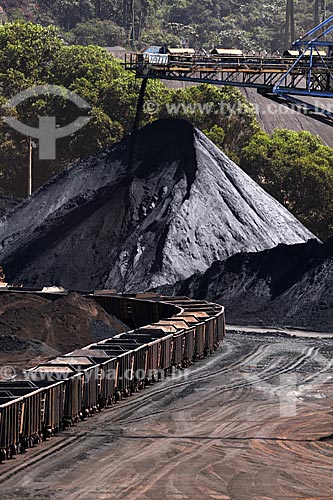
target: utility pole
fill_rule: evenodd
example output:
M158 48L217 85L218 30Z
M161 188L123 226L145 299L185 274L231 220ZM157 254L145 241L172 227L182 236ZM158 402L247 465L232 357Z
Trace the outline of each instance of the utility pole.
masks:
M122 9L123 21L122 26L126 29L128 28L130 23L129 16L129 0L123 0L122 5Z
M101 0L95 0L95 15L96 19L100 19L101 17Z
M33 191L33 151L37 146L36 142L33 141L31 137L29 137L28 142L28 196L31 196Z
M5 24L4 10L2 6L0 4L0 25Z
M295 40L295 15L294 0L290 0L290 26L291 42L294 42Z
M326 19L326 0L315 0L314 7L314 23L316 26Z
M291 44L295 39L295 23L294 4L294 0L287 0L286 7L286 12L285 31L284 48L285 50L289 48Z
M320 21L320 6L321 0L315 0L314 5L314 24L315 26L319 25Z
M134 50L135 46L135 0L131 0L131 14L132 26L132 30L131 35L132 43L131 45Z
M32 192L32 177L33 157L33 142L31 138L29 136L29 144L28 148L29 152L28 173L28 196L31 196Z

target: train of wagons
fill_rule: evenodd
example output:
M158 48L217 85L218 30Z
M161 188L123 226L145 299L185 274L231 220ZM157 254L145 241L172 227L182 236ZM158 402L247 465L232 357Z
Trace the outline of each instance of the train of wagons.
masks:
M28 370L18 379L0 381L0 461L8 460L16 454L21 453L81 420L85 419L106 407L138 391L170 374L175 370L184 368L210 354L218 347L225 335L225 319L223 306L209 302L193 300L183 297L172 298L150 294L126 295L93 292L84 295L93 299L107 311L123 321L131 330L63 355ZM59 293L42 293L50 300L59 299Z
M328 54L325 50L306 50L303 52L292 49L284 51L281 55L277 50L269 55L266 51L259 53L252 51L245 52L239 49L221 48L215 48L208 52L203 50L197 51L192 48L172 48L164 45L162 46L151 46L141 53L137 54L138 62L144 66L159 67L164 68L168 66L173 66L178 64L192 66L214 67L217 65L241 65L246 63L250 64L269 65L284 65L288 67L302 55L302 59L305 63L311 58L319 64L328 58L331 59L332 54Z

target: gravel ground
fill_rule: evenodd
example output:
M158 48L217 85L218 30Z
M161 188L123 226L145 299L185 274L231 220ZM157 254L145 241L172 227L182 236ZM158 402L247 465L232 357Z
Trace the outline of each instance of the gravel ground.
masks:
M332 401L332 369L333 339L293 339L283 335L248 333L229 333L222 349L206 360L160 383L65 432L59 437L0 467L2 485L1 496L6 499L36 499L97 500L101 499L128 500L212 499L235 500L317 500L332 499L333 480Z

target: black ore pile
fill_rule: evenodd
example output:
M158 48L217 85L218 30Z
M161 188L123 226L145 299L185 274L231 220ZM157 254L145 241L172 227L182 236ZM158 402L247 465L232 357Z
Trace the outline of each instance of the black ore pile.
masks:
M219 302L226 306L228 322L240 325L272 325L303 327L317 331L333 332L333 237L323 244L315 240L292 246L280 245L273 249L255 253L235 255L223 262L216 262L203 274L198 274L168 289L164 286L163 292L183 294Z
M304 242L314 236L285 209L266 193L199 131L183 120L159 120L138 132L130 166L130 137L96 155L78 163L55 177L8 216L0 220L0 260L10 281L21 282L27 285L59 285L73 289L115 288L119 291L141 290L175 282L208 269L215 260L222 260L238 252L254 252L273 247L280 243L292 244Z
M61 296L53 301L48 300L47 296L43 297L33 294L11 293L13 294L0 293L0 336L8 338L10 336L21 339L38 341L60 352L67 352L97 340L101 340L122 332L129 328L113 316L106 313L104 309L95 302L76 293L71 293L65 296ZM19 343L16 348L19 350Z
M6 196L0 196L0 216L2 216L6 215L18 205L20 201L19 199L14 198Z

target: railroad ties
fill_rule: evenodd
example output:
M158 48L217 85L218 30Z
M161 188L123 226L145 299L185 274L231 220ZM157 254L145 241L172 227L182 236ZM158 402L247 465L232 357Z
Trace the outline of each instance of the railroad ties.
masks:
M74 351L28 370L22 378L0 381L0 462L9 459L70 426L137 392L169 375L175 370L185 368L213 352L225 337L225 319L223 306L217 304L180 297L172 298L153 294L119 295L108 292L95 292L85 295L94 300L129 326L131 330ZM51 300L56 300L60 294L42 294Z

